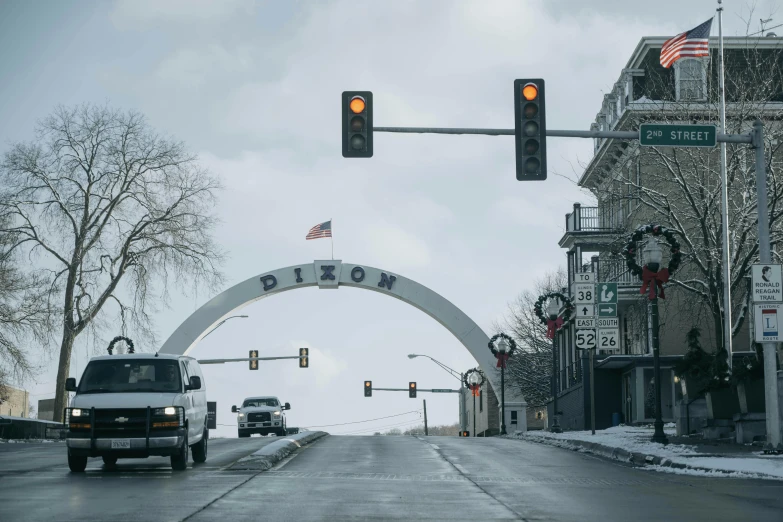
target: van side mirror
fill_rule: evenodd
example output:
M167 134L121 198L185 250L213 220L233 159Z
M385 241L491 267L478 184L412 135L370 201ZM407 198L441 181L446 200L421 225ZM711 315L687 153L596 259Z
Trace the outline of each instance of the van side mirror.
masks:
M189 384L186 388L188 389L186 390L197 390L201 389L201 380L199 376L191 376L190 379Z
M234 405L232 405L231 410L232 413L237 413L238 410L236 406Z
M287 401L284 405L284 409L286 410L290 410L291 408L290 404Z
M76 379L72 377L70 377L66 379L65 386L65 390L69 392L75 392L77 389L76 383Z

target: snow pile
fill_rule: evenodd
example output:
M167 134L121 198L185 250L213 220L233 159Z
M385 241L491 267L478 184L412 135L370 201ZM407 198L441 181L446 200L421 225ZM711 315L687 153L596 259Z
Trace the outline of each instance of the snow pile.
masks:
M689 445L675 444L664 445L649 441L653 433L653 427L627 426L623 425L596 431L595 436L589 431L572 431L558 434L544 431L531 431L512 436L519 439L544 443L578 451L593 451L591 446L579 443L591 443L600 445L613 450L624 450L630 453L643 456L649 469L671 473L719 477L774 478L783 479L783 456L764 455L759 452L739 457L735 456L725 457L705 456L701 457L697 447ZM674 436L675 424L668 424L663 428L667 435Z
M622 425L602 430L597 430L594 436L590 431L573 431L561 433L554 433L543 431L529 431L523 434L518 438L529 439L556 439L564 441L577 440L595 443L614 448L621 448L628 451L669 458L684 455L694 455L698 453L693 447L684 445L670 444L665 446L659 443L650 442L653 432L652 428L641 426L628 426ZM670 436L675 435L675 424L666 424L663 431Z

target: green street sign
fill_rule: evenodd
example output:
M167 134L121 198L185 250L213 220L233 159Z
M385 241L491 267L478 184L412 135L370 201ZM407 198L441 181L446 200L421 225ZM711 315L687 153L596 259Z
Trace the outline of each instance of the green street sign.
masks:
M618 294L617 283L600 282L596 284L596 304L600 305L603 304L610 304L618 302Z
M601 304L596 306L598 310L598 317L617 317L617 304Z
M641 124L639 138L640 145L645 146L668 146L691 147L715 147L717 142L717 129L715 125L647 124Z

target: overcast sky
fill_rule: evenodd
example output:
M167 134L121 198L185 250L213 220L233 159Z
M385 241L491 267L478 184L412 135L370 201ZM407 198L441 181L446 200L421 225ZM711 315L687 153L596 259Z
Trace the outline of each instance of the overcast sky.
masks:
M642 36L673 36L712 17L717 2L709 0L420 1L268 1L141 0L81 2L6 0L0 4L0 152L14 141L31 139L35 121L62 103L101 102L142 111L157 130L183 140L226 185L216 212L222 220L217 239L230 254L225 270L229 286L266 271L330 257L330 240L304 241L308 228L333 217L335 259L382 268L415 279L452 301L492 336L492 324L506 312L507 303L539 276L564 264L566 252L557 245L573 202L594 202L571 182L591 156L590 140L556 139L548 140L549 179L544 182L516 182L512 137L405 135L376 134L373 159L342 159L340 137L340 93L344 90L372 90L375 97L375 125L513 128L513 79L540 76L547 81L547 124L552 129L587 129ZM235 418L229 407L250 395L273 394L292 404L290 426L313 426L363 420L422 409L422 402L401 393L377 392L371 400L362 396L362 380L371 379L376 386L403 387L416 380L421 388L458 387L458 382L427 359L408 360L407 353L425 353L462 372L476 365L472 357L450 333L419 310L381 294L348 288L334 292L308 288L263 300L241 310L251 317L228 322L190 352L197 358L245 357L251 347L266 355L295 355L297 346L311 346L311 368L299 370L293 362L269 362L253 373L243 364L204 367L209 399L218 401L219 436L235 436ZM173 299L172 308L156 318L160 343L210 295ZM43 368L37 383L26 383L33 400L52 398L57 356L35 354ZM430 424L457 422L457 396L429 396L427 407ZM747 2L725 1L724 34L746 34ZM363 432L419 419L416 414L328 429L333 433ZM761 0L751 18L751 32L758 31L760 17L783 23L777 2ZM79 376L90 354L86 342L78 342L71 375Z

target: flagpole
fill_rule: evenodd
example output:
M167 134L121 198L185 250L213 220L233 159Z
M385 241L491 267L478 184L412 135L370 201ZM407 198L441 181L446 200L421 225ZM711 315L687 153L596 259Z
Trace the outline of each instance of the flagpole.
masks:
M728 357L728 366L731 371L732 365L732 327L730 257L729 244L728 188L727 183L727 161L726 142L720 143L721 170L722 232L722 246L723 282L724 290L723 294L724 322L724 344ZM720 69L719 80L720 106L720 116L722 133L727 134L726 117L725 86L724 81L724 56L722 26L722 0L718 0L719 52L719 65Z

